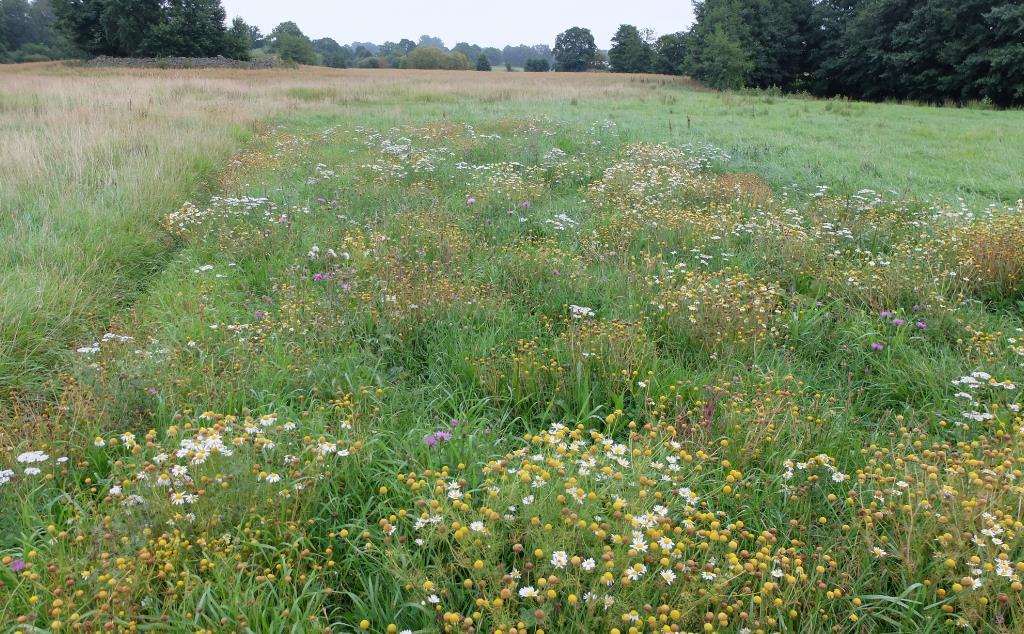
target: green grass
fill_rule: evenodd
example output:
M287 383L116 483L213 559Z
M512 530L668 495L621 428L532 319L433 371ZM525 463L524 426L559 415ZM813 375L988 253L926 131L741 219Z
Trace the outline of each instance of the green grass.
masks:
M395 75L395 82L350 100L328 85L284 86L303 111L277 115L188 207L180 197L217 164L209 157L187 167L160 214L132 215L140 230L167 239L156 266L144 275L117 267L133 301L103 308L102 329L79 328L99 350L72 353L70 337L54 337L43 351L48 365L21 370L53 386L44 399L6 401L0 443L0 621L13 632L134 628L161 631L512 631L916 631L1017 631L1023 620L1022 464L1020 301L1024 223L1020 215L986 211L989 200L1012 206L1020 145L992 148L1018 132L1020 113L854 104L703 92L618 77L544 96L531 83L487 85L471 98L450 75ZM850 198L864 187L882 195Z

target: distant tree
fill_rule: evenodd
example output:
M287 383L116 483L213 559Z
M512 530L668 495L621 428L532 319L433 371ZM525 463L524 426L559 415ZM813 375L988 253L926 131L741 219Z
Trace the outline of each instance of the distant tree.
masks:
M608 53L608 59L612 71L627 73L646 73L651 71L653 54L652 47L642 37L639 30L634 25L622 24L612 38L612 46Z
M364 46L365 45L360 44L354 48L354 52L353 55L356 60L365 59L373 56L373 52Z
M498 66L503 64L504 60L500 49L493 47L485 47L481 52L488 57L488 59L492 66Z
M42 61L46 59L57 59L77 56L78 52L56 27L56 18L50 0L0 0L0 58L5 57L5 50L11 61Z
M476 71L483 71L490 72L492 68L490 61L484 53L480 53L477 59L476 66Z
M511 72L513 71L513 67L511 63L510 62L506 62L505 66L507 72Z
M681 32L660 36L655 43L652 67L653 72L670 75L683 75L683 67L686 57L686 34Z
M412 51L416 47L416 43L409 39L404 38L398 42L398 47L402 52L403 54L407 54Z
M379 46L371 42L354 42L349 46L354 52L361 48L365 50L367 56L371 56L379 54L380 50Z
M472 44L465 42L459 42L450 50L453 52L459 52L465 55L469 60L476 60L482 52L482 48L478 45Z
M412 69L435 69L464 70L469 68L469 61L463 54L456 52L448 53L435 47L422 45L417 47L404 58L402 67Z
M251 48L263 48L266 44L267 39L262 33L259 27L254 25L249 25L248 36L251 44Z
M270 50L275 53L283 60L301 64L313 65L319 62L317 54L313 47L312 43L309 39L294 22L289 22L280 23L271 33L269 37L271 43Z
M369 56L357 60L355 64L357 68L373 69L386 68L388 65L387 59L375 56Z
M525 62L524 70L528 72L548 72L550 69L550 64L545 58L531 58Z
M251 59L252 38L251 40L252 28L240 17L235 17L232 22L232 26L226 31L225 40L224 55L229 58L246 61Z
M344 47L331 38L323 38L311 41L314 49L321 57L321 63L325 66L336 68L344 68L349 67L352 63L352 52L348 47Z
M441 38L424 34L419 37L418 46L432 47L440 50L443 52L448 52L448 50Z
M596 45L592 34L589 29L578 27L573 27L557 35L553 52L555 57L557 70L575 72L584 71L591 67L597 53Z

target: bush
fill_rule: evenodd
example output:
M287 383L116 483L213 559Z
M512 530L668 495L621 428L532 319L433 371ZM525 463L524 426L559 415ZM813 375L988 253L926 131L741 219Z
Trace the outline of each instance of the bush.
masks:
M468 59L462 53L447 53L437 48L429 46L418 46L405 57L403 67L410 69L435 69L458 70L467 70L469 66Z
M480 54L477 61L476 66L476 70L490 72L492 68L491 64L487 56L483 54Z
M546 59L540 58L533 58L526 61L525 67L525 71L530 72L548 72L550 69L550 64Z

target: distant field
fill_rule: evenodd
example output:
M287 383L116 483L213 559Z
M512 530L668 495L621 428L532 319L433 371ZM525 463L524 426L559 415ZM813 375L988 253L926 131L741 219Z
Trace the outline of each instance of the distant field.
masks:
M29 65L0 68L0 512L0 622L13 631L191 631L737 632L1018 631L1024 626L1023 414L1024 113L837 102L704 91L682 79L640 76L414 71L130 71Z

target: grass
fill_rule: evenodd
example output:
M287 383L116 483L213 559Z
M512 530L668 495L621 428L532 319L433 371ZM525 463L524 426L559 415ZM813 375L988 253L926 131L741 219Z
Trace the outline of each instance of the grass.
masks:
M12 178L3 179L3 381L9 391L0 408L0 621L11 630L390 631L1018 631L1024 618L1021 494L1021 250L1019 113L858 104L708 92L668 78L382 71L97 71L49 65L2 71L1 147Z

